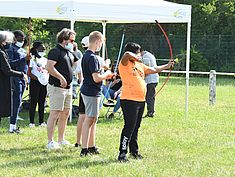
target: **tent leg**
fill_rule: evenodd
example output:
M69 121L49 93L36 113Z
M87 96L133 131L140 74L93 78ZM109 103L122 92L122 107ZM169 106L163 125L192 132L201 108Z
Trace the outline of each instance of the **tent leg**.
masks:
M74 26L75 22L74 20L70 20L70 29L73 30L74 30Z
M188 104L189 88L189 71L190 67L189 69L190 65L190 39L191 33L190 35L191 31L191 22L188 22L187 25L187 47L186 62L186 93L185 108L185 118L188 119Z
M71 19L70 22L70 29L73 30L74 30L74 28L75 20ZM71 102L71 107L70 112L69 121L71 124L72 120L72 104ZM73 87L73 83L71 83L71 88L70 89L74 88Z
M106 23L107 25L106 21L102 21L103 33L103 35L106 39ZM105 59L105 52L106 46L106 42L104 42L102 48L102 58Z

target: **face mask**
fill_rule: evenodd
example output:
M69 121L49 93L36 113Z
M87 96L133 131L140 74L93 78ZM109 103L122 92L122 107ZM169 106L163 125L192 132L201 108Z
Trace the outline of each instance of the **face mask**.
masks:
M41 57L43 57L47 54L44 52L38 52L38 55Z
M15 45L21 48L23 46L24 42L16 42Z
M98 47L97 47L95 52L98 52L99 53L101 49L102 46Z
M73 49L73 44L71 43L67 43L69 44L65 45L65 49L72 51Z

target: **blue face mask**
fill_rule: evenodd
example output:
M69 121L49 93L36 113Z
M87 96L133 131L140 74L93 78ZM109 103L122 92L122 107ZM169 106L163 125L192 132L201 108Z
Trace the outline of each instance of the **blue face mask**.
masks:
M69 43L65 45L65 49L72 51L73 49L73 44L71 43Z

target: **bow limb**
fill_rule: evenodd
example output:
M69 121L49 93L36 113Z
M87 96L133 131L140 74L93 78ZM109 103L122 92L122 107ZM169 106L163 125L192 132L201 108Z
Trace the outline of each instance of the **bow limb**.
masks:
M31 43L31 39L32 25L32 21L31 17L29 17L28 26L28 50L26 60L27 58L28 68L27 75L29 76L30 69L29 64L30 66L30 61L31 57L30 52L31 48L30 47ZM26 90L28 90L28 85L29 85L27 82L26 86Z
M169 39L165 31L157 20L155 20L156 24L160 29L164 35L165 38L168 44L170 56L170 59L173 60L173 56L172 47ZM159 94L160 90L161 91L168 81L170 77L172 69L172 68L171 66L170 71L165 81L158 91L157 91L156 95Z

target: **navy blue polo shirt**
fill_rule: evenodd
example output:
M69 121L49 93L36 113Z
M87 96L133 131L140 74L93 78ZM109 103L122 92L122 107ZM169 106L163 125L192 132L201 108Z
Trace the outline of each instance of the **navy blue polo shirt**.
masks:
M59 73L66 79L68 86L71 84L73 77L73 71L72 67L73 63L77 61L78 60L73 53L62 47L61 45L57 44L57 46L53 49L50 50L48 54L48 60L52 60L56 62L56 63L54 66ZM60 87L60 80L55 77L51 75L49 77L49 84L58 87Z
M81 89L80 88L81 93L87 96L91 96L96 97L101 96L101 88L102 82L98 83L96 83L93 79L92 74L95 73L99 73L101 72L101 68L98 59L95 54L91 50L87 50L83 56L81 65L84 79L83 82Z

